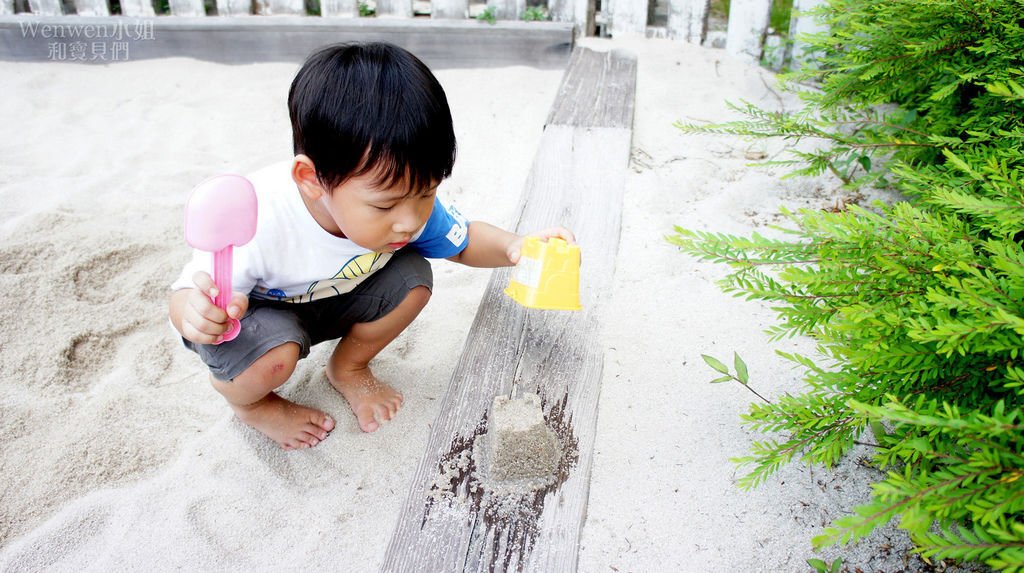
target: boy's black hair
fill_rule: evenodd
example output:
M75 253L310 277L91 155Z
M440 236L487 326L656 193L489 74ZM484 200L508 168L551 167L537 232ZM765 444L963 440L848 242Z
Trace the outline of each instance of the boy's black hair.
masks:
M376 183L382 186L396 185L407 178L410 193L422 193L451 174L456 154L456 143L449 106L443 89L426 65L406 50L387 43L334 45L320 50L308 58L292 82L288 102L293 134L293 153L307 155L313 161L319 180L329 191L354 176L360 176L379 168L382 175Z

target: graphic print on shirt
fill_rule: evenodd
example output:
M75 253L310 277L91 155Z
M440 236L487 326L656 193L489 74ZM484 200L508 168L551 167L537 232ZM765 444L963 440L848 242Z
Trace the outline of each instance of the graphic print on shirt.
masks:
M449 207L448 211L452 216L454 223L445 237L454 245L458 247L458 246L462 245L468 231L468 225L466 219L453 207Z
M299 303L304 303L347 293L351 291L367 277L381 268L390 260L392 253L386 253L369 252L354 257L347 261L333 277L312 283L305 294L292 297L288 302Z

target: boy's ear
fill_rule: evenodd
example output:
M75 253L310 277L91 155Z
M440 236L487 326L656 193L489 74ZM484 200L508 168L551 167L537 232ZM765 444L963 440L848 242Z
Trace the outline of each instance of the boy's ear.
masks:
M316 174L315 166L312 160L307 156L303 154L294 156L291 172L292 177L301 192L310 200L319 200L326 192L318 180Z

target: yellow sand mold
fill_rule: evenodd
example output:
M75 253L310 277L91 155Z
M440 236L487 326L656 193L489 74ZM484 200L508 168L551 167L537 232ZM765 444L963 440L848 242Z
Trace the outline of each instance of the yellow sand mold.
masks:
M521 257L504 292L514 300L525 307L549 310L580 310L579 294L580 264L580 249L578 245L570 245L562 239L552 238L544 241L536 237L526 237L521 252Z

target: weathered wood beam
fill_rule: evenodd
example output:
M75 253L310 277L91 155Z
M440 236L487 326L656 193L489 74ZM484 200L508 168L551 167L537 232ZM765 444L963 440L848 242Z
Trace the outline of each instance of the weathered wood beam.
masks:
M32 14L42 16L58 16L63 14L62 4L60 0L29 0L29 9Z
M744 61L751 63L759 63L761 58L769 21L771 0L733 0L730 4L726 46L726 51Z
M321 0L321 16L325 18L341 17L344 18L354 18L359 16L358 0Z
M823 32L828 29L827 25L818 21L811 15L807 14L808 11L826 3L826 0L794 0L790 30L790 37L792 41L789 57L791 61L802 64L812 63L820 57L820 53L812 52L809 45L803 38L804 35Z
M526 0L487 0L487 6L494 9L495 17L500 20L519 20L526 8Z
M599 337L600 302L609 291L619 239L621 204L630 151L636 64L633 56L576 49L560 89L523 192L516 231L523 233L559 223L574 229L583 252L581 302L585 309L575 313L525 309L503 294L511 270L497 269L492 275L447 392L384 559L383 572L526 571L575 571L579 539L587 504L603 358ZM499 495L482 487L475 471L474 447L487 428L488 408L496 395L514 395L527 392L541 396L546 423L559 437L563 453L554 484L518 495Z
M694 44L701 45L706 37L710 0L669 0L669 9L667 25L668 38L683 40Z
M153 36L143 41L131 41L130 60L166 57L188 57L224 63L246 63L268 61L301 62L312 52L325 44L360 41L387 41L409 49L432 68L484 68L521 65L552 69L565 67L573 44L572 24L551 22L500 22L492 26L469 20L346 18L321 18L281 16L272 18L219 18L198 17L152 18L150 30ZM17 16L0 16L0 60L27 61L47 61L51 43L74 42L72 37L55 38L54 33L91 26L110 28L122 25L134 31L138 19L114 16L103 18L68 16L57 18L33 19Z
M122 15L129 18L145 18L152 17L156 14L152 4L149 0L121 0L120 4ZM0 34L4 30L0 28Z
M442 19L464 19L468 17L469 4L467 0L432 0L431 18Z
M76 13L80 16L98 16L102 17L109 16L110 12L107 0L74 0L74 2Z
M256 14L265 16L274 15L280 15L303 16L306 14L305 7L303 0L255 0ZM190 0L200 2L203 0Z
M387 17L410 18L413 16L413 4L412 0L377 0L376 7L376 15L379 17Z
M169 0L169 8L173 16L188 17L203 17L206 15L203 0Z
M577 49L573 53L547 120L547 125L570 125L578 127L613 127L631 130L635 95L635 59L616 52L608 53Z
M248 15L253 13L253 0L216 0L217 16L227 16Z
M648 22L649 5L652 0L609 0L611 11L611 32L613 37L645 37Z

